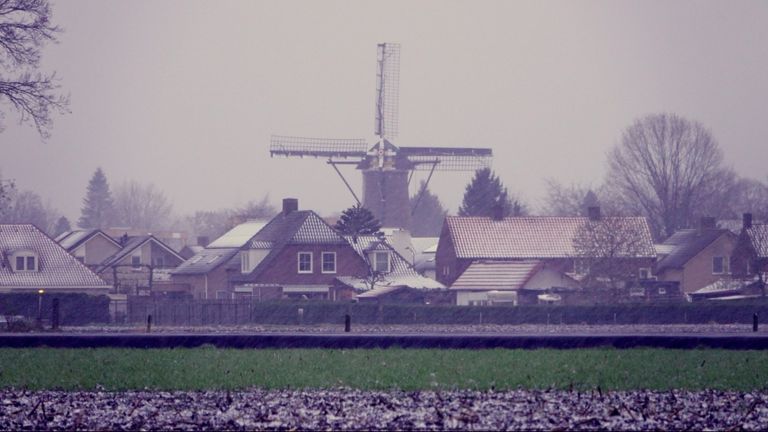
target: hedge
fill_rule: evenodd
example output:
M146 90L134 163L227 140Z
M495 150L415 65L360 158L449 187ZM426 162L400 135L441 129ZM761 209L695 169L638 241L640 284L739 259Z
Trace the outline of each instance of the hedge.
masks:
M41 316L43 320L50 320L52 316L54 298L59 299L59 313L61 325L82 325L94 323L110 323L109 306L110 300L106 295L96 296L79 293L47 293L42 295L41 310ZM13 316L18 315L33 319L38 317L39 294L33 293L8 293L0 295L0 315Z

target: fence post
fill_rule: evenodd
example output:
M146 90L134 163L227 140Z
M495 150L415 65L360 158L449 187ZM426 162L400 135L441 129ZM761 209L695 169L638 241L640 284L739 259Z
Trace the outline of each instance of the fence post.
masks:
M52 330L58 330L59 328L59 322L60 318L59 311L60 304L58 303L60 302L58 298L54 298L53 300L52 319L51 318L52 326Z
M351 316L348 314L346 314L345 317L345 326L344 331L346 332L350 332L351 330Z
M758 330L758 315L759 314L755 313L753 315L753 332L757 332Z
M146 332L149 333L151 332L152 319L152 315L150 313L148 316L147 314L147 319Z
M304 309L299 307L297 312L298 314L298 319L299 325L303 325L304 319Z

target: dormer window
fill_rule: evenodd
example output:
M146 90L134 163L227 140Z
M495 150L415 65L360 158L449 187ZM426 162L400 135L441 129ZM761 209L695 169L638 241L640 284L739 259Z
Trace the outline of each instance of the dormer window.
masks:
M39 264L37 256L34 252L24 251L26 252L17 252L13 254L11 261L13 263L15 272L34 272L38 271L38 264Z
M373 271L380 273L389 273L391 270L390 256L389 252L373 252L370 257Z

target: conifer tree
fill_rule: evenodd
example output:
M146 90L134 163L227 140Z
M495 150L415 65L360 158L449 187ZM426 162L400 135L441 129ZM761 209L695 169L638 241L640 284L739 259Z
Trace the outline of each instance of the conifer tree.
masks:
M434 237L439 236L447 211L443 206L438 197L428 189L424 189L424 192L419 201L418 193L410 198L411 209L415 208L411 220L410 233L416 237ZM424 182L423 180L418 190L421 191L424 187Z
M475 216L492 217L497 206L501 206L503 216L522 216L528 213L527 208L520 200L510 198L507 188L503 186L499 178L488 168L483 168L476 171L474 177L466 187L462 203L459 209L459 216Z
M334 227L337 231L343 235L351 235L355 239L360 235L380 235L381 224L368 209L358 204L343 211L339 219L336 223Z
M53 237L57 237L65 232L72 230L69 220L65 216L61 216L57 221L54 228Z
M82 228L98 228L107 227L112 221L114 211L113 200L106 177L101 168L97 168L88 185L86 195L83 201L83 206L81 210L81 216L77 224Z

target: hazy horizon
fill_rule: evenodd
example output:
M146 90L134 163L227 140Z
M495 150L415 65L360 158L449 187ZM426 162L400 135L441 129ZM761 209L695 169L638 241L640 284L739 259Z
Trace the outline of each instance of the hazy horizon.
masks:
M718 141L728 165L740 175L765 181L768 127L768 2L757 1L506 2L405 1L381 2L130 1L75 0L53 2L53 21L64 29L58 43L45 48L41 71L56 71L64 92L71 94L71 114L56 117L51 139L44 143L33 128L16 124L16 113L7 111L0 139L2 178L14 178L19 188L33 190L76 223L88 181L97 167L103 168L112 187L129 180L155 184L173 203L176 214L233 207L268 194L276 207L284 196L299 198L300 207L330 215L352 204L354 200L335 173L321 160L269 158L270 134L373 139L376 43L401 43L399 146L490 146L494 152L493 168L509 189L536 208L545 190L544 180L599 185L605 172L605 154L635 119L651 113L674 112L705 125ZM455 212L472 173L437 173L430 186L451 212ZM345 173L359 192L361 177L350 168Z

